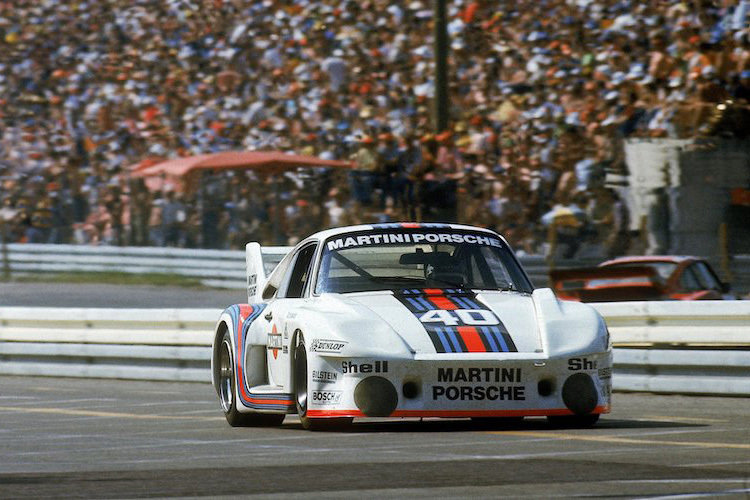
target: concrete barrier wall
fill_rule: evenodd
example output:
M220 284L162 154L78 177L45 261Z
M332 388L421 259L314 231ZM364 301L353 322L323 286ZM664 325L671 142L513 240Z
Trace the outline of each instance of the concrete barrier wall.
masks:
M214 327L221 311L216 309L100 309L0 307L0 374L47 376L209 382L211 345ZM750 301L719 302L676 302L641 302L596 304L607 322L615 346L613 386L616 390L692 394L708 394L750 396Z

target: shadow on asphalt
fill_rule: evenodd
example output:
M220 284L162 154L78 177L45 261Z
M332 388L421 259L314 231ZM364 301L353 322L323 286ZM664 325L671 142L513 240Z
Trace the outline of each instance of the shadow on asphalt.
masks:
M476 422L469 419L406 419L378 421L356 420L350 425L339 429L327 430L325 432L356 433L373 433L386 432L390 433L433 432L466 432L489 431L552 431L581 429L572 427L563 427L551 424L543 417L529 417L520 422L515 421L507 423ZM640 419L609 419L603 416L595 425L587 430L608 429L645 429L668 428L694 428L707 427L707 424L688 423L679 421L672 421ZM283 428L300 430L304 430L299 422L289 419L283 424Z

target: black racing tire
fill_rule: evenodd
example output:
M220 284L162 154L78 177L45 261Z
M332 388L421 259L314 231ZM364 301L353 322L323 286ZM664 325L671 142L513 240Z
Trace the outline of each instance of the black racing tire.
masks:
M230 335L227 331L223 338L219 350L219 394L222 410L227 421L232 427L255 427L278 426L284 421L285 414L253 413L240 413L237 408L236 395L236 368L233 355Z
M349 417L339 418L311 418L307 416L308 404L308 386L307 355L303 333L299 332L296 337L294 351L294 395L295 403L298 415L303 428L312 431L339 430L344 429L352 423L353 418Z
M522 415L517 417L472 417L471 419L474 424L484 429L507 429L516 428L522 425L524 418Z
M575 415L553 416L548 416L547 419L550 425L555 428L575 428L580 429L593 427L599 419L600 415L598 414L589 414L587 415Z

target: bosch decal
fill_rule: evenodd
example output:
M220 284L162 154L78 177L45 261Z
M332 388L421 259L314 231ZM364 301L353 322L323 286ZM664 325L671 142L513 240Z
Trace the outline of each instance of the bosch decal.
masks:
M311 395L313 404L324 405L332 405L339 404L342 396L342 391L312 391Z

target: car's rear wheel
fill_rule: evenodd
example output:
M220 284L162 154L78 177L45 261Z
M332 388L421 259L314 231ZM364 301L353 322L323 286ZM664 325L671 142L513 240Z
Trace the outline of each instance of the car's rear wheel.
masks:
M307 416L309 398L308 387L307 355L304 338L302 333L298 333L296 337L294 352L294 387L295 403L302 426L304 429L316 431L321 430L334 430L344 428L351 424L353 418L311 418Z
M587 415L575 415L553 416L548 416L547 419L550 425L557 428L588 428L593 426L599 420L600 414L589 414Z
M227 331L224 336L220 347L219 356L219 393L222 410L228 423L233 427L252 426L278 426L283 422L285 415L281 414L246 413L240 413L237 408L236 395L236 372L231 343L230 335Z

